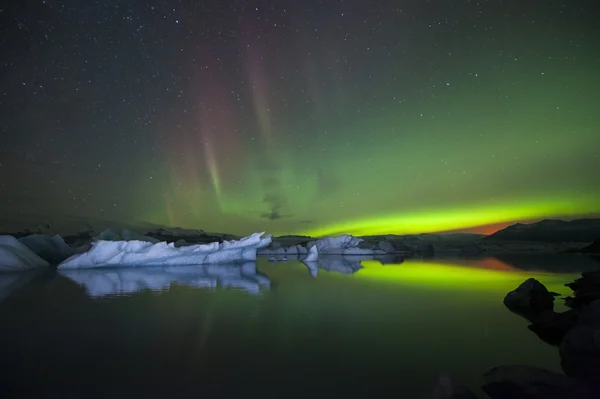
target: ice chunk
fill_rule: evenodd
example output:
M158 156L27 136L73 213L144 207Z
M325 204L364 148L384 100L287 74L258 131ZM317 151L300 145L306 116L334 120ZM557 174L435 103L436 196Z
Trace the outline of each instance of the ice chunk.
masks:
M99 267L132 266L132 267L190 265L243 262L256 260L257 249L267 247L271 242L271 235L262 237L263 233L256 233L236 241L228 241L177 247L172 243L161 242L154 244L143 241L95 241L89 251L71 257L60 264L58 269L94 268Z
M19 241L40 257L48 262L56 264L61 262L74 254L75 252L72 248L68 246L60 235L49 236L40 234L33 234L19 239Z
M314 262L318 260L319 258L319 253L317 245L313 245L309 250L305 257L300 258L302 262Z
M358 248L358 247L363 241L363 239L348 235L340 235L342 236L324 238L309 242L307 247L311 247L313 245L317 246L318 252L321 254L334 254L363 255L372 254L373 250Z
M14 237L9 235L0 236L0 272L21 271L44 267L48 267L49 263L37 255L26 246Z
M120 241L121 239L120 235L113 230L109 228L101 232L98 236L98 240L111 241Z
M204 265L137 268L69 269L61 269L60 273L64 276L85 287L89 295L93 297L100 297L110 295L116 295L131 294L146 289L157 291L168 289L174 284L214 289L219 286L240 288L252 294L260 293L260 287L270 287L270 280L265 276L258 273L254 262L249 262L242 265Z

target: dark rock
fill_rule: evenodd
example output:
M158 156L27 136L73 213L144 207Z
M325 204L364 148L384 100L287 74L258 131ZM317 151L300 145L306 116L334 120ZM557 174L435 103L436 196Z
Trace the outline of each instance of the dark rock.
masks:
M600 254L600 240L596 240L589 245L579 250L579 252L583 253L594 254Z
M591 272L583 272L582 277L570 283L564 285L568 287L574 291L578 291L580 289L588 287L595 287L600 290L600 271L593 271Z
M600 327L600 299L592 302L588 305L582 308L579 314L579 324Z
M387 253L394 253L397 251L396 250L392 243L388 241L380 241L377 246L378 248L376 249L379 249Z
M576 326L578 318L576 313L573 309L562 313L558 313L550 310L544 311L538 315L528 327L533 332L542 340L551 345L559 346L564 337L570 329Z
M571 377L576 377L592 381L595 380L600 380L600 327L592 325L578 325L569 331L565 336L560 347L561 365L564 372Z
M573 399L573 385L569 378L564 375L548 371L537 367L514 365L502 366L493 368L484 375L484 383L481 389L492 399Z
M508 293L504 299L505 306L514 312L522 315L531 320L537 315L546 310L553 310L554 302L554 297L547 289L544 285L535 279L531 278L524 282L516 289Z

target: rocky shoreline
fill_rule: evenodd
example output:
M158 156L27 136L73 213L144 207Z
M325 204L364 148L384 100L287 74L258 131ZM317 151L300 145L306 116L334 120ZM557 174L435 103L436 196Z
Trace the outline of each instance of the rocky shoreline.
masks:
M582 273L581 278L564 285L573 290L572 296L564 297L565 305L570 309L564 312L555 312L554 307L556 298L559 294L551 292L540 282L532 278L525 281L518 287L506 295L503 302L507 308L530 322L529 329L545 342L558 347L563 373L558 373L535 367L516 365L498 366L484 374L484 382L480 388L490 399L593 399L600 398L600 270ZM439 386L433 398L444 399L463 399L478 398L473 392L461 387L455 389L440 379L441 392Z

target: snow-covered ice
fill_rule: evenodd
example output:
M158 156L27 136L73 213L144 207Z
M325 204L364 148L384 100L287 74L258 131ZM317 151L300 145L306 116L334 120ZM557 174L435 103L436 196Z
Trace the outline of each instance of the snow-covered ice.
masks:
M60 235L51 236L40 234L34 234L20 238L19 241L40 257L48 262L56 264L61 262L74 254L75 252L72 248L68 246Z
M49 263L40 257L25 245L14 237L9 235L0 236L0 272L23 271L43 267L48 267Z
M240 288L251 294L258 294L261 288L270 286L270 280L265 276L257 273L255 262L249 262L242 265L205 265L134 268L73 269L66 269L60 270L60 274L85 287L89 295L93 297L128 294L147 289L156 291L170 288L172 284L183 285L193 287L201 287L213 289L219 286Z
M256 260L257 249L267 247L271 242L272 237L268 235L262 238L264 232L253 234L236 241L228 241L177 247L172 243L161 242L155 244L143 241L94 241L90 250L84 253L75 255L66 260L59 265L59 269L68 269L123 266L139 267L146 266L162 266L191 265L244 262Z

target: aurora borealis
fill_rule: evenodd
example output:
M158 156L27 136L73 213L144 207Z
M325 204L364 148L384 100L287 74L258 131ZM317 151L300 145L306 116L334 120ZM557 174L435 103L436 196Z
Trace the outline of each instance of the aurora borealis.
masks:
M0 12L0 101L2 144L0 155L0 197L3 219L25 221L36 215L53 220L71 216L202 229L240 234L263 230L275 234L364 234L411 233L469 229L553 217L577 217L600 213L600 48L597 44L600 27L589 0L559 1L538 5L515 1L311 1L129 2L11 1Z

